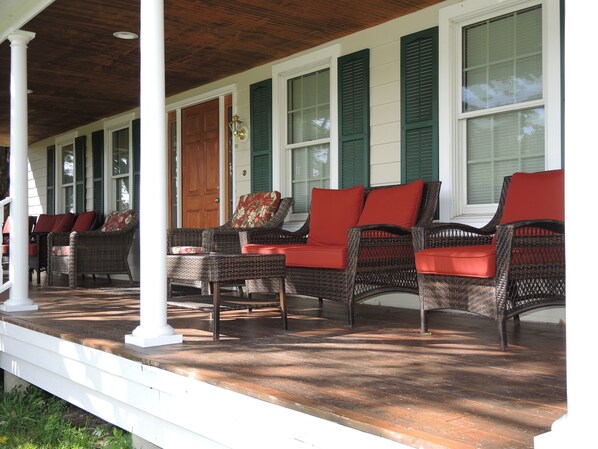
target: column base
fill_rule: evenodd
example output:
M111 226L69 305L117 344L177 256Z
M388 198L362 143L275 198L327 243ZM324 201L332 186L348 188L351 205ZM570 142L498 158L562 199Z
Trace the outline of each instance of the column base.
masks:
M125 343L126 343L141 347L150 347L182 343L182 335L176 334L171 326L166 325L157 329L153 328L147 328L139 325L132 333L125 336Z
M10 300L3 303L5 304L0 304L0 311L5 312L15 312L30 311L34 311L38 310L38 305L31 302L29 303L22 303L10 304Z

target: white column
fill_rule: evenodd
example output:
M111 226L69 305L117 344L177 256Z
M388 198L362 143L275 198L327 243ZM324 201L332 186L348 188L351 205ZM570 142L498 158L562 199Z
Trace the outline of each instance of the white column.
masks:
M598 4L594 2L566 2L565 94L566 100L565 123L565 189L567 288L566 324L567 356L567 414L553 424L551 431L535 437L535 449L559 449L573 447L595 447L598 440L596 405L598 401L598 353L594 347L596 319L598 315L598 294L594 281L597 275L595 257L598 252L598 242L591 227L598 196L596 173L598 166L598 152L594 151L596 127L593 107L598 101L598 95L593 87L595 80L592 59L587 49L596 48L597 40L591 31L595 25L595 18L598 13Z
M167 221L167 173L165 89L164 42L164 9L163 0L141 0L141 20L140 40L141 61L140 80L141 162L143 169L140 182L140 325L129 335L125 336L125 342L143 347L157 346L182 342L182 336L175 333L172 327L167 324L166 243Z
M28 172L27 164L28 148L28 116L27 93L27 43L35 37L35 33L23 31L17 31L7 36L11 43L11 77L10 82L11 102L10 139L10 195L13 199L11 205L10 253L9 266L9 279L11 283L9 299L0 306L0 310L7 312L12 312L34 310L38 308L29 297L28 254Z

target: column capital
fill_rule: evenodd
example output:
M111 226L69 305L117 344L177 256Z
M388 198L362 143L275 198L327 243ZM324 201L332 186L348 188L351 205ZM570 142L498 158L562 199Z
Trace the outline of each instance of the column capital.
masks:
M16 45L25 45L33 39L34 39L36 35L34 32L30 32L22 30L18 30L9 34L7 37L11 43L11 46Z

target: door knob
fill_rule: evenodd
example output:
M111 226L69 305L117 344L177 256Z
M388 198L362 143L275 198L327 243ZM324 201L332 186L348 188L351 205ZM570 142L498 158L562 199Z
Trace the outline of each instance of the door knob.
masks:
M218 199L217 197L215 200L215 203L219 203L220 201L219 197Z

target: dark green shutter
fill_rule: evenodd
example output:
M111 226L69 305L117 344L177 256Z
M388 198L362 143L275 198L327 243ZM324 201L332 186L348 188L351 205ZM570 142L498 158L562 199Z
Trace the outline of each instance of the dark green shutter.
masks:
M251 192L272 191L272 79L267 80L250 85L250 119L251 141L250 153L251 163Z
M101 214L104 210L104 196L103 198L104 190L104 130L100 130L92 133L92 147L93 179L93 209Z
M339 161L340 187L344 188L358 185L369 186L370 158L370 152L369 77L369 48L338 58L339 133Z
M86 135L75 138L75 195L76 201L75 208L75 212L79 213L86 211Z
M132 129L133 163L133 209L139 211L140 191L140 119L136 119L132 121Z
M401 177L403 184L419 178L426 180L438 180L438 28L434 27L420 32L405 36L401 40Z
M56 146L52 145L47 148L47 188L46 211L47 214L55 214L55 172L56 168L55 153L55 147Z

